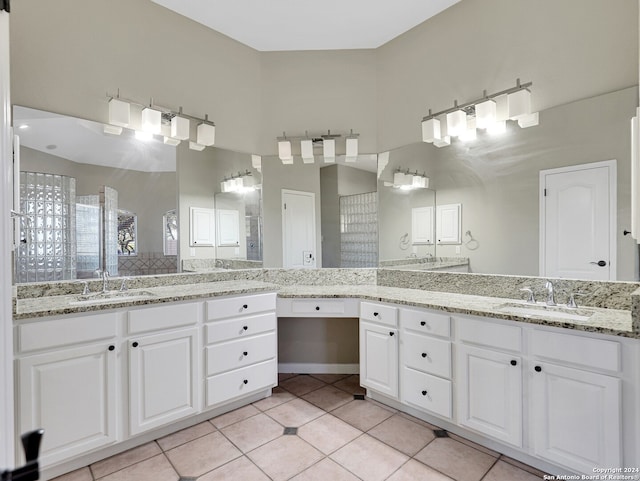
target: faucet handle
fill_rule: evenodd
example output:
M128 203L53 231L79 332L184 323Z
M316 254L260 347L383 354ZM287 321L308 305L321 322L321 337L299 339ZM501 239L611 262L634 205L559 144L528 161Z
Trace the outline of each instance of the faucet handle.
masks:
M119 290L120 292L127 291L128 289L128 287L126 285L126 283L129 278L127 277L123 277L122 280L121 285Z
M570 293L569 299L567 302L566 307L572 309L577 309L578 307L574 297L583 296L586 294L578 293L572 293L574 292Z
M531 288L527 287L523 288L521 288L520 291L528 293L527 299L526 302L529 303L535 304L536 302L533 290Z
M90 294L90 290L89 288L88 281L84 280L79 280L75 282L79 284L82 283L83 285L82 295L86 295Z

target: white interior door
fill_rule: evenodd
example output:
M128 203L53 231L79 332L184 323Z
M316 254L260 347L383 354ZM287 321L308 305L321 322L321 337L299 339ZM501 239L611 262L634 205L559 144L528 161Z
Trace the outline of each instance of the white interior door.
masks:
M316 268L316 243L315 220L315 193L288 190L282 189L283 253L283 268Z
M616 164L614 160L548 170L540 171L541 207L540 275L545 276L583 279L616 280Z

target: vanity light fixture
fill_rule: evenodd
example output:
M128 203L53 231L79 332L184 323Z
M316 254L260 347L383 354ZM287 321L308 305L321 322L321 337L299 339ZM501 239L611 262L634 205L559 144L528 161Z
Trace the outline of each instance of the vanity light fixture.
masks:
M358 137L353 135L353 129L350 133L346 140L346 145L345 150L346 148L345 162L356 162L358 155Z
M315 159L313 153L313 141L310 139L304 139L300 141L301 156L304 163L314 163Z
M262 157L259 155L253 154L252 153L251 158L252 167L258 171L259 172L261 172L262 162Z
M331 138L323 139L323 154L325 163L335 163L335 139Z
M283 138L278 140L278 153L279 157L283 164L289 165L293 163L293 158L291 148L291 141L287 139L285 131L283 134Z
M255 179L250 171L247 169L244 173L240 172L237 174L224 179L221 183L221 190L225 193L242 193L252 191L257 188Z
M105 127L105 132L116 134L116 127L126 127L138 129L149 134L164 134L166 145L178 145L181 140L190 140L189 144L191 149L202 151L206 146L215 145L215 123L209 120L206 113L204 119L183 113L182 106L177 112L170 108L155 104L152 97L148 105L129 99L121 98L119 90L116 96L107 94L109 109L109 125ZM196 132L197 136L196 141L191 140L191 121L199 122ZM136 117L132 123L131 114L131 106L136 106Z
M335 163L336 159L336 140L341 138L343 134L332 134L330 129L324 134L312 135L305 131L305 136L287 136L284 131L283 135L276 138L278 142L278 155L283 164L294 164L292 146L293 141L300 141L300 153L304 164L312 164L315 160L314 149L318 149L322 147L322 156L325 163ZM345 162L356 162L358 158L358 139L360 134L354 133L352 129L349 134L345 135Z
M516 86L502 91L487 95L485 89L482 98L460 105L455 100L453 107L436 113L429 112L422 120L422 137L424 142L432 143L440 148L451 144L451 137L458 137L462 141L475 139L477 135L477 129L484 129L490 134L502 133L506 131L506 120L517 121L520 128L525 128L538 125L539 121L539 114L531 111L531 93L529 89L532 85L532 82L521 84L520 79L516 79Z
M406 172L399 168L394 171L393 178L393 182L384 182L384 185L402 190L412 190L420 188L428 188L429 184L429 178L424 173L420 174L416 171L412 174L407 168Z

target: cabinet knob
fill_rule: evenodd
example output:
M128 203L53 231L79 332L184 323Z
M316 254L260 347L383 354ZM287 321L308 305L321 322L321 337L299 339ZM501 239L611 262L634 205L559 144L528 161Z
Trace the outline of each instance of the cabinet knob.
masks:
M420 324L421 326L425 326L426 325L426 321L421 321Z
M517 365L517 361L515 360L511 360L510 363L512 366L516 366Z
M394 336L395 333L392 331L390 331L389 334L390 336Z
M316 311L319 311L320 309L319 305L318 307L317 305L315 308Z
M137 346L138 348L139 343L136 341L135 340L132 344L132 347L136 348Z
M248 307L248 305L247 304L243 304L242 308L245 309L249 308Z
M426 352L424 352L420 355L424 358L426 358L428 356Z
M246 379L244 379L243 382L245 385L248 384L248 380Z
M379 313L378 312L374 312L373 315L374 317L378 317L379 315Z
M425 396L429 393L425 390L423 390L422 393L423 396Z
M248 354L247 350L246 352L245 350L243 353L243 356L247 356Z
M115 346L113 345L109 345L108 348L109 351L113 351L115 350Z
M246 326L243 326L243 330L246 330L244 331L248 330L248 326L244 325Z
M534 369L536 372L540 372L542 371L542 367L540 366L535 366Z

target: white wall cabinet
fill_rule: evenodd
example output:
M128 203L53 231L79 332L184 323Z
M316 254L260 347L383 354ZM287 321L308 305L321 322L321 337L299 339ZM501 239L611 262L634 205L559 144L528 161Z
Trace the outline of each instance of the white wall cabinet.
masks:
M420 207L412 208L412 245L421 244L434 244L434 206L428 206L426 207Z
M437 244L461 244L461 204L450 204L448 205L438 205L436 208L436 234Z
M20 433L40 428L45 430L41 451L41 465L49 465L76 455L117 442L116 431L117 403L116 348L114 344L102 343L78 346L20 358L17 363L19 388L18 393L19 422L17 428Z
M130 434L134 435L155 427L161 426L193 414L199 411L198 351L197 347L198 329L194 327L171 332L134 337L129 340L129 424Z
M190 246L196 247L199 246L215 246L215 213L214 209L194 207L190 207Z

